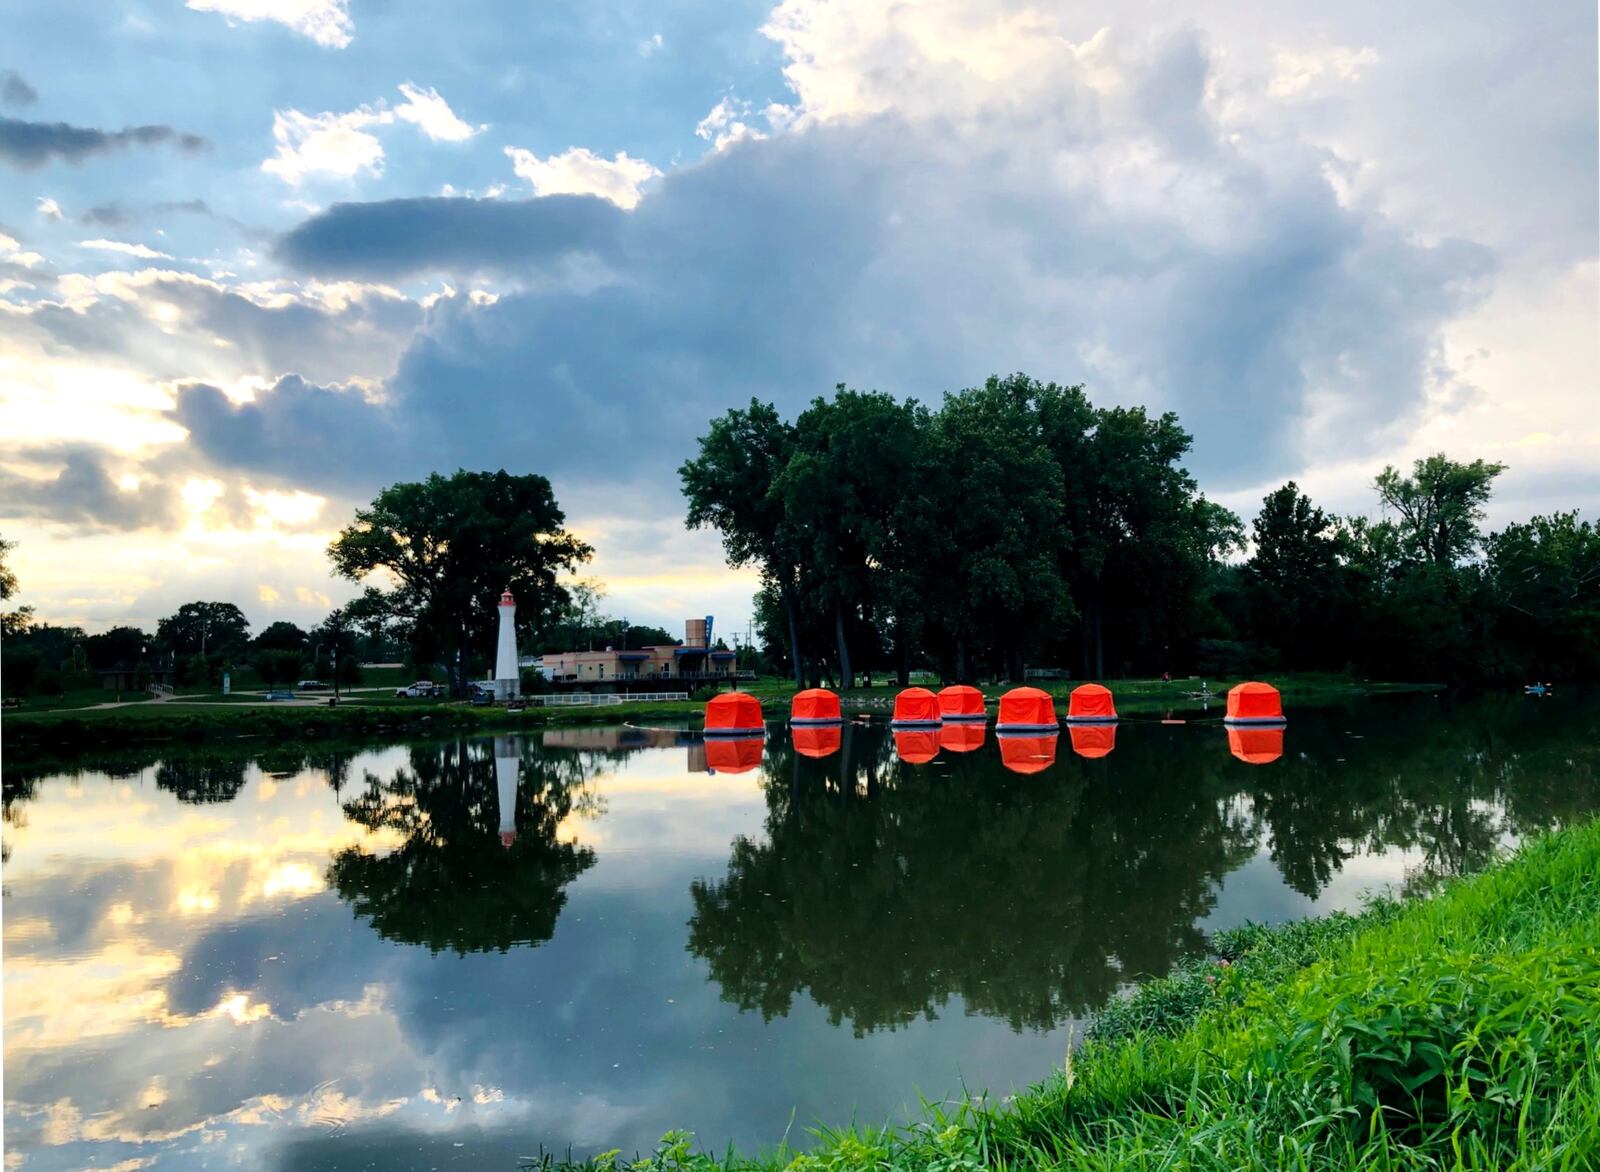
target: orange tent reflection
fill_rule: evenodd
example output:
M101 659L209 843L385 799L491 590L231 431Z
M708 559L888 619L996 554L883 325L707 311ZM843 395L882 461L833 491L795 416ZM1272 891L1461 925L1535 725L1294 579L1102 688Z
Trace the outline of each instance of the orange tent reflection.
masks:
M953 752L961 753L974 751L984 744L987 732L984 723L948 723L940 729L939 739L941 748Z
M1110 754L1115 748L1116 724L1100 724L1098 725L1073 725L1069 729L1073 751L1081 757L1092 759L1101 758Z
M836 724L824 726L796 726L792 731L792 740L795 751L804 756L812 758L824 758L840 750L842 739L842 727Z
M1283 755L1284 728L1278 727L1229 727L1227 733L1230 752L1238 759L1252 765L1263 765L1277 760Z
M719 737L705 740L706 762L709 772L737 774L751 771L760 765L764 740L757 737L743 737L739 738Z
M999 736L1002 764L1006 769L1021 774L1031 774L1041 772L1055 763L1058 740L1058 734L1033 736Z
M894 734L896 752L900 760L908 764L917 765L928 763L937 756L940 746L940 737L939 730L896 730Z

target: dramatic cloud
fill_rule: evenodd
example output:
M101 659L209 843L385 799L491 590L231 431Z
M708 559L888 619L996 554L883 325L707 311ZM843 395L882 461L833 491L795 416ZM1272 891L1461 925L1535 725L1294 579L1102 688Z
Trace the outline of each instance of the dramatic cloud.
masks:
M37 91L15 71L7 69L0 72L0 103L12 106L29 106L35 103L38 97Z
M596 155L585 148L573 147L562 153L543 159L524 149L507 147L504 152L512 160L515 174L529 182L537 195L573 194L598 196L626 209L635 208L641 197L641 185L659 176L660 172L646 161L629 157L626 152L619 152L611 161Z
M122 484L107 471L104 454L95 448L69 447L60 450L24 453L31 460L60 465L55 475L24 476L0 466L0 496L6 500L8 515L63 524L90 531L168 527L176 521L178 510L174 493L163 484L143 484L135 477Z
M62 122L32 122L0 117L0 158L22 169L37 169L55 160L77 164L93 157L135 146L145 147L171 145L186 153L193 153L208 147L207 140L197 135L179 132L167 125L142 125L111 132L75 126Z
M310 273L358 275L364 279L395 279L431 272L466 275L488 272L528 274L583 257L608 257L613 253L624 216L613 204L590 196L551 196L532 200L429 198L338 204L287 233L276 246L276 256L291 267Z
M199 11L217 12L229 17L247 22L270 21L279 23L322 46L332 48L346 48L353 39L354 27L347 10L348 0L187 0L187 8Z

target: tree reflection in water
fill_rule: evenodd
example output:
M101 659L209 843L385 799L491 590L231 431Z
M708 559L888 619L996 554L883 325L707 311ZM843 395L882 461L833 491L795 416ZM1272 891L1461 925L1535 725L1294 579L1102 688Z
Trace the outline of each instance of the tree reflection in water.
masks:
M954 994L968 1011L1000 1017L1016 1028L1050 1028L1102 1001L1131 975L1164 971L1176 957L1204 946L1197 922L1209 910L1217 882L1256 850L1255 831L1220 798L1212 779L1175 776L1130 793L1111 793L1074 768L1023 776L1002 769L995 753L959 753L942 768L905 766L882 727L846 726L839 754L818 761L792 752L780 737L769 743L766 840L737 839L725 879L694 883L689 949L707 962L726 999L771 1018L785 1013L802 990L858 1034L933 1016Z
M519 737L501 737L492 742L463 740L411 748L409 766L382 778L368 772L363 789L343 803L344 815L368 829L394 831L404 838L399 847L381 855L350 846L334 856L328 872L330 885L386 939L460 954L542 944L552 936L566 898L565 887L594 862L593 850L557 838L563 820L593 805L583 785L582 755L569 753L548 759ZM509 753L516 771L515 810L504 833L494 748L505 762Z

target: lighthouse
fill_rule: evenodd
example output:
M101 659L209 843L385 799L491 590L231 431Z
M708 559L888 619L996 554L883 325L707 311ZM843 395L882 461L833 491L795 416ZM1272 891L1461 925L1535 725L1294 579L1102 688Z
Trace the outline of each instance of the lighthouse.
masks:
M520 696L520 679L514 622L516 610L515 600L508 586L502 593L498 607L499 615L498 639L494 683L495 700L502 703Z
M496 736L494 746L494 759L497 787L498 808L500 817L499 835L502 846L509 849L514 843L516 836L515 813L520 757L520 739L514 736Z

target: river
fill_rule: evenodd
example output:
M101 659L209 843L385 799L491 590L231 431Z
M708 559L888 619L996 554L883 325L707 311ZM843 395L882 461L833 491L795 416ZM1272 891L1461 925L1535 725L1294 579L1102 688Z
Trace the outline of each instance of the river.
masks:
M340 749L310 743L137 750L71 761L4 762L4 1119L7 1168L508 1168L541 1151L637 1150L678 1126L712 1147L804 1143L814 1123L902 1121L919 1098L1021 1088L1061 1062L1085 1015L1128 984L1203 951L1209 930L1359 906L1367 891L1406 889L1481 866L1523 835L1585 817L1600 806L1600 698L1397 696L1293 713L1283 738L1233 738L1217 723L1125 719L1114 733L1000 747L991 730L897 739L880 722L795 738L775 723L762 747L711 746L681 729L612 727Z

